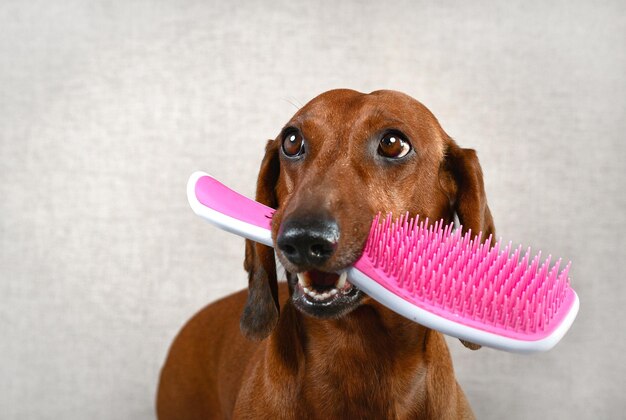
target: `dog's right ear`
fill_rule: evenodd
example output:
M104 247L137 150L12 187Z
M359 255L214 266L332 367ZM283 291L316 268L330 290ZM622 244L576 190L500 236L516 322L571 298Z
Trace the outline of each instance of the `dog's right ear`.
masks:
M278 321L280 308L278 298L278 292L275 257L273 248L246 239L244 267L248 274L249 283L248 288L248 297L240 321L240 329L245 337L252 340L262 340L270 334ZM257 178L256 201L273 208L278 206L275 190L279 174L278 141L269 140L266 146L265 155Z

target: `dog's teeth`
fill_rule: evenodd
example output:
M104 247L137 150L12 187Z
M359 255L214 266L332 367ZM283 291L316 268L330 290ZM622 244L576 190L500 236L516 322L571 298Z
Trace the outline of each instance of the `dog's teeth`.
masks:
M340 274L339 279L336 286L337 289L343 289L344 285L345 287L347 276L347 271L346 273L345 271Z
M342 272L339 276L336 286L323 292L317 292L311 283L310 278L307 272L297 273L297 275L299 284L306 295L318 301L322 301L330 298L341 292L345 293L344 287L348 289L352 287L347 281L347 272Z
M303 290L305 294L318 301L325 300L337 294L339 291L338 289L334 288L322 293L320 292L316 292L315 289L307 287L303 287Z
M302 272L303 273L297 273L298 283L302 286L304 287L309 286L309 281L308 276L306 273Z

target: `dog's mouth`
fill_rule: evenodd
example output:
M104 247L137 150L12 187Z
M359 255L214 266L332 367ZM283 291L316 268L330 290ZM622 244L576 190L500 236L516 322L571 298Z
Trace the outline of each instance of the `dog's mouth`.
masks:
M298 287L302 289L306 298L313 301L323 303L331 300L336 294L347 294L354 286L347 281L347 274L345 271L340 274L334 273L328 273L315 270L297 273L298 283Z
M330 273L317 270L309 270L309 271L297 273L297 282L295 285L292 298L296 307L308 314L320 318L331 318L340 316L350 311L357 306L363 294L359 289L348 281L346 270L339 273Z

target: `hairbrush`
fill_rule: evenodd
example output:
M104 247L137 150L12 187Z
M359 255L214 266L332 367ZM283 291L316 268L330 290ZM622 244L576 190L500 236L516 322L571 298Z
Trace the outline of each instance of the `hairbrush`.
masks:
M474 236L442 221L431 223L428 219L410 218L408 214L395 218L389 214L384 217L379 214L374 217L362 256L346 272L351 282L372 298L401 315L434 330L474 343L497 349L522 353L546 351L555 346L569 329L578 312L579 301L568 276L571 262L562 267L561 260L551 265L551 256L543 260L540 253L532 254L529 248L525 250L499 241L492 246L490 237L483 242L480 234ZM237 193L204 172L196 172L190 177L187 187L188 200L194 212L220 228L268 246L273 246L270 228L273 209Z

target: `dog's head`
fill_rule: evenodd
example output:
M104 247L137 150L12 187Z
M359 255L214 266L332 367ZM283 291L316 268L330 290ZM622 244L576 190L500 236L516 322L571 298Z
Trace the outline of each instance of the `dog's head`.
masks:
M484 190L481 169L474 150L460 148L443 130L431 112L419 102L399 92L381 91L364 94L350 90L333 90L314 98L292 117L276 139L268 142L258 179L256 200L277 209L272 220L272 234L277 256L287 271L293 304L303 313L320 318L340 317L347 314L363 302L364 294L339 274L359 258L368 235L372 219L378 212L408 213L436 220L452 221L456 212L465 229L483 233L486 238L494 229ZM247 241L245 267L249 274L249 296L241 321L241 329L247 337L259 339L266 337L277 322L279 313L274 252L272 248Z

